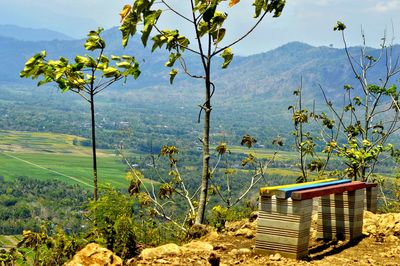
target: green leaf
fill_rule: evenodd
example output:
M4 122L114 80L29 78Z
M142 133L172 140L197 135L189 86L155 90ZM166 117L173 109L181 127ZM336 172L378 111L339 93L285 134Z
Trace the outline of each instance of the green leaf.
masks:
M48 77L44 77L46 78L42 80L37 83L37 86L41 86L45 84L53 81L53 79L51 77L47 76Z
M396 85L392 84L394 85L391 85L387 90L386 88L385 95L393 96L394 97L398 94Z
M218 30L214 32L213 32L212 36L213 38L214 44L217 44L222 41L225 35L226 31L226 29L224 28L222 28Z
M176 53L171 53L169 57L169 62L168 60L165 64L166 67L172 67L177 59L181 56L179 53L175 54Z
M333 31L344 31L346 29L346 25L342 22L341 21L337 21L337 23L333 29L335 30Z
M230 48L226 48L222 54L221 55L221 56L224 60L224 62L222 66L223 69L227 68L231 62L233 58L233 55Z
M129 41L129 38L135 34L137 30L137 24L142 21L141 20L140 16L137 15L137 13L132 11L126 16L121 27L119 27L120 30L122 34L122 43L123 47L126 47Z
M173 84L174 79L178 72L176 69L172 69L169 74L170 76L170 84Z
M121 76L121 74L119 70L113 67L109 67L103 70L103 76L107 78L116 77L116 78L120 76Z
M353 100L355 104L355 105L360 106L362 103L362 101L360 97L358 96L357 96L353 98Z
M98 31L91 31L88 35L88 37L84 45L85 49L88 50L93 51L99 49L104 49L106 46L105 41L101 38L99 34L102 30L103 29L99 28Z
M111 55L111 59L114 61L120 61L121 59L121 57L119 56Z
M262 9L264 5L264 0L255 0L253 4L254 8L255 6L255 11L254 18L256 18L260 16Z
M100 62L108 64L110 60L109 59L107 56L103 55L101 55L101 57L99 59Z
M25 64L25 66L29 66L28 67L35 65L38 61L40 61L44 58L46 57L46 51L45 50L41 51L42 52L36 54L28 60Z
M127 69L131 67L131 63L124 61L125 62L120 62L116 63L116 66L120 68L124 68Z
M246 136L243 136L241 143L242 147L244 145L248 147L249 148L251 148L256 142L257 144L257 140L248 134L244 135Z
M161 10L156 10L158 11L150 11L145 13L144 16L144 27L142 31L142 35L141 39L144 46L146 46L148 38L152 30L154 24L156 23L162 12Z
M85 64L83 65L88 65L90 61L89 58L83 56L79 56L79 55L75 57L75 62L79 64L80 63Z
M214 17L214 12L215 14L217 4L215 3L212 4L207 8L203 14L203 20L206 22L210 22L213 17Z
M204 36L209 30L210 29L209 25L210 24L204 21L201 21L198 26L198 32L200 37Z
M217 151L219 155L221 155L225 154L228 150L227 144L225 142L221 142L216 148L216 152Z
M379 93L377 94L384 92L385 90L384 88L377 85L371 84L370 85L369 84L367 88L368 90L369 91L375 93Z

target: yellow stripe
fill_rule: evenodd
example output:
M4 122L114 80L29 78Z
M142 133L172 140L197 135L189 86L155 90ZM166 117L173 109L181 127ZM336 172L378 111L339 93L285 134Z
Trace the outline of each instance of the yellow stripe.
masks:
M313 184L322 183L331 181L335 181L338 179L332 178L328 178L330 179L326 179L309 182L292 184L287 185L273 186L260 188L260 195L265 196L270 196L274 195L277 190L285 188L289 188L299 186Z

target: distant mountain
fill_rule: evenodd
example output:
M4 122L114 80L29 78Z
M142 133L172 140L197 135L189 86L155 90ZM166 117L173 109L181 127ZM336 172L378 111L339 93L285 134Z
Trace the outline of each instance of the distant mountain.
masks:
M292 42L270 51L249 56L236 56L227 70L221 69L221 59L217 59L212 69L212 80L215 85L215 93L212 100L213 110L213 128L221 140L232 140L248 133L253 133L263 140L263 145L270 145L270 140L279 135L291 140L292 118L286 107L294 104L296 100L292 92L300 86L302 81L305 105L312 108L314 99L316 109L326 108L320 88L322 86L331 100L338 104L342 103L343 85L350 84L357 90L357 81L347 60L345 50L327 47L315 47L301 42ZM120 55L125 54L135 56L140 63L142 72L138 80L130 80L125 85L119 84L98 96L101 113L102 126L110 132L114 132L119 124L129 122L136 131L138 139L148 139L150 135L154 141L166 138L169 141L178 135L182 140L197 139L202 129L200 124L195 123L199 115L198 105L203 103L204 80L200 79L193 80L180 72L173 85L169 85L169 69L163 66L168 59L168 53L162 49L151 53L150 48L143 49L139 36L132 38L126 49L121 46L121 34L117 27L103 32L102 36L107 40L106 54ZM77 128L64 126L81 123L82 119L75 118L77 111L71 107L87 110L85 105L71 104L72 95L64 96L48 92L45 88L35 89L37 81L19 78L19 72L23 69L25 61L36 53L46 49L49 59L56 59L61 55L73 60L76 54L91 54L83 48L84 40L26 41L0 36L0 115L0 128L6 129L60 132L85 136L85 124ZM199 58L186 53L185 61L191 74L201 74ZM378 82L385 72L385 65L379 64L369 74L369 80ZM360 47L349 48L355 59L359 57ZM368 54L379 58L379 49L367 49ZM400 46L393 46L393 58L400 54ZM37 122L37 117L44 117L41 123ZM396 82L400 76L393 77L392 82ZM135 145L145 145L138 141ZM103 139L103 146L107 139Z
M42 41L65 40L72 40L75 39L62 33L56 31L45 29L39 29L27 28L14 25L0 25L0 36L5 37L11 38L23 41Z
M216 100L228 96L232 99L246 99L250 101L265 100L275 101L285 99L295 88L300 86L300 80L303 79L303 88L308 98L322 98L319 85L325 89L330 96L339 96L342 92L343 84L357 84L347 60L344 50L327 47L316 47L298 42L292 42L268 52L244 57L236 56L227 70L222 70L218 61L214 67L213 78L217 87ZM84 40L23 41L5 37L0 37L0 55L2 59L0 63L0 82L25 83L32 84L32 81L19 79L19 73L23 67L26 60L34 54L42 50L46 50L49 58L57 58L62 55L72 60L76 54L82 54L91 53L83 49ZM164 86L168 86L168 70L164 65L169 55L161 49L152 54L149 48L143 49L139 37L132 38L126 50L121 45L121 34L117 28L104 31L103 36L107 42L106 54L125 54L134 55L141 64L142 74L137 81L128 82L128 88L144 88ZM201 86L201 82L196 82L182 75L178 75L174 87L189 88L192 92L194 87ZM194 56L188 56L186 61L190 71L196 74L200 63ZM378 66L370 78L377 81L385 70L385 66ZM369 49L369 53L378 57L379 50ZM356 57L359 52L359 48L349 48ZM399 54L400 46L395 46L392 54Z

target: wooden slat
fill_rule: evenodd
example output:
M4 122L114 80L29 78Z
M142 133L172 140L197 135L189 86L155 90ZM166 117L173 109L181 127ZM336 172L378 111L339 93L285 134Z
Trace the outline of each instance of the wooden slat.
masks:
M334 181L338 180L334 178L328 178L330 179L318 180L309 182L292 184L276 186L264 187L260 188L260 195L263 196L270 196L274 195L276 191L280 189L287 188L296 187L309 184L315 184L333 181Z
M314 184L309 184L288 188L278 189L280 190L276 191L275 196L280 199L286 199L290 197L293 192L298 191L311 189L324 187L329 186L342 184L351 182L351 179L343 179L345 180L341 180L326 182Z
M342 193L348 191L352 191L360 189L366 188L367 184L363 182L355 181L355 182L336 185L332 185L330 186L317 188L298 191L296 191L292 192L291 196L292 200L304 200L331 194L337 194Z
M377 187L377 184L375 183L365 183L367 189L368 188Z

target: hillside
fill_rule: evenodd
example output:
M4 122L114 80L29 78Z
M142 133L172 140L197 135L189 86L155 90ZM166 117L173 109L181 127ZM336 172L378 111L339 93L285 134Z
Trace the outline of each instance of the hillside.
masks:
M7 37L23 41L42 41L65 40L72 40L73 38L66 35L62 33L51 30L45 29L39 29L27 28L14 25L0 25L0 36Z
M280 135L290 144L292 127L291 116L286 107L294 103L293 90L299 86L302 77L304 97L309 104L315 99L317 109L325 108L319 84L325 88L329 98L341 99L342 88L344 84L356 84L356 80L350 70L344 50L326 47L315 47L302 43L294 42L264 53L244 57L236 56L228 70L222 70L218 64L214 67L216 92L213 98L213 139L216 143L222 139L236 145L243 135L249 133L256 136L260 144L270 147L272 139ZM142 74L139 79L106 91L98 97L98 114L101 128L106 129L99 132L100 147L113 148L121 139L116 131L128 129L133 130L135 136L128 145L148 153L152 147L159 147L167 142L186 147L201 135L202 127L196 123L199 111L198 106L202 101L202 83L188 78L183 75L178 75L173 86L168 85L168 69L163 66L168 56L164 51L151 52L143 48L138 38L132 39L126 50L122 49L120 41L121 34L116 27L102 33L107 42L107 54L134 54L141 64ZM34 54L42 50L46 50L50 59L63 55L72 59L77 53L85 54L82 40L32 42L0 37L0 55L3 59L0 65L0 81L1 105L0 128L9 130L46 131L71 134L88 137L87 125L83 122L87 117L88 107L76 95L63 95L47 88L36 88L36 81L19 79L19 74L26 60ZM190 55L186 61L191 71L196 72L198 62ZM384 66L378 65L376 71L371 74L371 80L377 80L384 70ZM397 45L393 52L394 56L400 52ZM350 48L355 54L359 53L359 48ZM376 55L380 51L371 49L371 54ZM289 144L285 149L291 149Z
M309 247L309 257L304 260L297 260L284 258L278 253L267 255L254 254L256 222L242 221L228 223L225 232L219 233L212 231L202 238L180 246L173 244L169 244L153 248L145 248L139 256L128 261L126 265L210 265L209 258L220 258L220 266L235 265L246 265L250 266L263 265L331 265L337 266L348 265L399 265L400 241L399 237L400 229L398 221L400 214L375 214L365 211L364 216L363 238L355 242L335 241L325 243L316 239L317 216L313 215L313 222ZM100 248L93 243L77 253L72 261L68 265L91 265L95 261L101 265L119 265L120 259L109 251ZM111 256L114 262L110 261Z
M230 67L226 70L222 70L216 64L214 77L216 81L217 89L222 94L231 98L246 97L252 97L248 100L260 98L267 98L276 102L280 97L288 95L294 88L299 86L301 77L303 77L305 93L310 93L310 97L321 97L317 85L320 84L326 88L330 94L335 95L338 89L346 83L354 83L354 78L351 72L343 49L324 47L314 47L303 43L293 42L264 53L243 57L239 56L235 57ZM83 48L83 40L64 40L60 39L49 41L23 41L9 38L0 32L0 52L3 59L0 65L0 82L6 82L34 84L20 79L19 74L27 58L42 50L46 50L50 58L56 58L62 55L72 59L79 53L87 53ZM167 84L169 70L162 65L168 60L165 51L150 52L149 48L143 49L139 37L132 39L127 48L123 49L120 42L121 34L117 28L113 28L104 32L103 36L107 43L106 54L127 54L136 56L141 63L142 75L139 80L129 84L129 89L137 89L147 87L156 87ZM173 86L193 90L193 82L182 75ZM195 73L199 62L190 55L187 60L189 70ZM376 80L385 68L382 64L371 78ZM360 48L356 47L350 49L356 58ZM370 54L377 57L379 50L370 49ZM394 55L398 54L400 49L397 45L393 50ZM234 82L239 76L241 82Z

